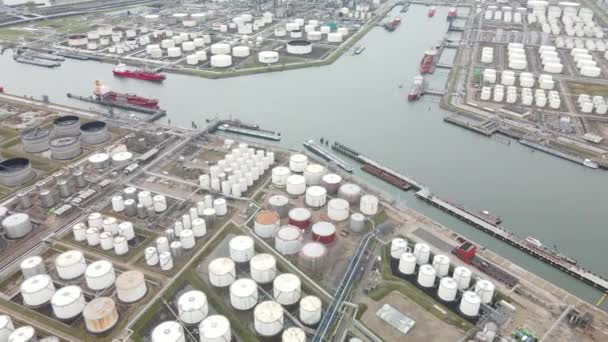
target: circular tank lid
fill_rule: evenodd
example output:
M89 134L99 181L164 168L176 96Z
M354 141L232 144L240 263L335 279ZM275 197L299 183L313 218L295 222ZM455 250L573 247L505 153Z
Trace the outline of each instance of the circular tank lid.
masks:
M113 237L112 233L110 232L105 231L99 234L99 238L103 240L110 239L114 238Z
M83 314L86 317L84 318L93 320L106 318L114 313L116 309L114 300L108 297L97 297L87 304L84 309Z
M42 257L38 256L30 256L32 257L28 257L21 262L20 267L25 269L29 268L33 268L43 264L44 261L43 261Z
M293 220L300 221L305 221L310 219L312 215L310 211L311 210L309 210L305 208L294 208L289 211L289 218Z
M328 206L332 207L333 209L340 210L348 210L349 206L349 202L341 198L334 198L329 201Z
M226 202L227 201L223 198L218 198L213 201L214 205L224 205Z
M229 247L232 249L239 250L244 250L252 248L254 244L254 240L250 237L245 235L240 235L231 239L229 243Z
M258 270L265 270L270 269L276 267L276 260L272 255L265 253L261 253L256 255L250 260L250 264L251 268L254 268Z
M50 142L50 146L55 147L61 147L68 146L74 144L78 142L78 138L74 137L60 137L58 138L52 139Z
M316 174L325 172L324 171L324 167L322 165L318 164L310 164L305 168L305 172L310 173Z
M346 183L340 187L340 192L342 192L348 194L356 194L361 192L361 188L359 185L352 183Z
M458 275L460 277L466 276L470 276L472 274L471 270L466 267L462 266L459 266L454 269L454 276Z
M278 166L273 168L272 173L277 175L281 175L281 176L290 174L290 169L284 166Z
M7 159L1 162L0 163L0 172L9 172L26 168L30 165L30 160L26 158L22 158L16 157L18 158L13 158Z
M203 210L203 215L206 216L212 216L216 215L216 210L213 208L207 208Z
M413 253L407 252L406 252L401 255L400 259L407 263L412 263L416 261L416 257Z
M476 282L476 288L486 291L493 291L495 287L493 283L485 279L482 279Z
M180 238L188 238L192 236L193 236L193 231L190 229L185 229L181 231L179 235L180 235ZM194 225L196 225L195 223L196 219L193 222Z
M265 301L260 303L255 307L254 311L254 315L257 320L263 322L268 323L272 323L280 320L283 315L283 310L282 306L278 303L274 301Z
M22 138L26 140L34 140L43 138L47 138L50 134L50 130L49 129L41 128L37 128L33 129L30 129L22 133Z
M259 224L267 225L277 223L280 219L279 215L275 212L270 210L261 210L255 217L255 221Z
M209 272L212 273L219 275L229 274L235 270L235 265L234 261L228 258L218 258L214 260L209 264Z
M29 293L33 293L37 292L46 288L52 284L52 280L50 276L45 274L39 274L26 279L21 285L21 292Z
M436 274L436 270L430 265L429 264L425 264L421 266L420 265L419 273L422 273L430 275L434 275Z
M376 196L368 194L366 194L361 196L361 201L364 202L377 202L378 200L378 198Z
M291 342L305 342L306 340L306 333L301 329L297 327L290 327L285 330L284 331L282 335L282 341Z
M111 262L106 260L101 260L91 263L87 268L85 274L86 277L95 278L103 276L113 271L113 266Z
M336 229L334 224L325 221L321 221L316 223L312 226L312 230L314 234L321 236L327 236L335 234Z
M465 291L462 298L463 298L464 301L474 304L480 303L481 301L481 299L477 293L470 291Z
M101 213L97 212L93 212L95 213L91 213L88 217L89 220L97 220L102 218L102 217Z
M9 341L13 342L30 341L35 337L35 329L31 326L27 325L29 326L23 326L16 329L11 333L9 337Z
M320 186L310 186L307 190L307 194L311 196L322 196L326 194L326 189Z
M80 222L81 223L77 223L73 226L73 230L84 230L82 229L86 230L87 228L87 227L84 223Z
M430 246L424 243L416 243L415 247L415 251L416 250L423 252L430 252Z
M300 279L296 275L289 273L284 273L277 276L274 280L274 287L284 292L289 292L294 291L300 288L301 284Z
M77 250L71 250L60 254L56 259L56 264L60 266L69 266L79 262L83 261L84 257L82 252Z
M458 285L457 284L457 283L453 278L449 277L445 277L440 280L440 286L441 286L447 289L456 289Z
M82 295L82 290L79 286L72 285L63 287L56 291L51 300L52 306L65 306L73 303L80 299Z
M108 126L105 122L99 121L91 121L81 125L80 130L86 132L94 132L99 131L104 129Z
M74 34L76 35L72 35L68 36L68 39L80 39L87 38L86 35L80 34Z
M230 292L237 296L244 297L248 297L257 291L257 287L256 283L252 279L246 278L241 278L232 283L230 287Z
M178 300L178 307L181 312L185 312L196 311L207 305L207 298L205 294L201 291L196 290L192 290L185 293L180 296Z
M330 173L323 176L322 179L325 183L332 184L336 184L341 182L342 181L342 177L338 175L333 173Z
M80 118L76 116L72 115L66 115L56 118L53 122L53 124L59 126L66 126L71 125L80 121Z
M174 321L165 321L156 326L152 332L152 340L157 341L180 341L183 337L183 328L178 322Z
M306 155L302 154L295 154L290 157L290 161L297 163L301 163L306 162L308 161L308 157ZM293 41L291 42L295 42L297 41Z
M202 331L205 337L209 339L216 339L221 337L230 331L230 324L229 320L225 317L221 315L211 315L202 321L199 326L199 331Z
M435 263L444 264L449 264L450 262L450 258L445 255L441 254L437 254L433 259L434 264Z
M365 220L365 216L363 214L359 213L354 213L351 215L351 219L355 221L363 221Z
M106 161L110 158L108 154L106 153L96 153L89 157L89 162L94 163L101 163Z
M288 204L289 200L287 196L281 195L274 195L270 197L268 201L270 205L279 206L284 206Z
M113 243L116 245L117 244L126 243L126 237L121 235L117 235L119 236L114 237Z
M290 225L286 225L279 229L276 234L276 238L284 241L288 241L299 240L302 238L302 234L300 229L294 226Z
M114 217L107 217L103 219L102 223L108 225L109 225L113 224L117 222L117 219ZM113 199L115 199L117 197L118 197L117 199L122 199L122 197L121 196L114 196Z
M305 178L301 175L290 175L286 180L288 184L295 184L293 185L305 184L306 182Z
M303 297L300 301L300 307L302 310L309 311L315 311L320 310L322 306L322 302L319 298L315 296L309 295L310 296Z
M123 151L124 152L119 152L112 155L112 160L115 161L124 161L129 160L133 158L133 154L131 152Z
M99 232L97 228L91 227L86 230L86 233L89 234L94 235L99 233L97 232Z
M8 216L2 220L2 226L6 228L10 228L21 225L25 223L30 221L29 215L24 213L17 213L9 216Z
M322 243L316 242L311 242L304 244L301 251L302 255L309 258L319 258L323 256L327 253L327 251L326 247Z

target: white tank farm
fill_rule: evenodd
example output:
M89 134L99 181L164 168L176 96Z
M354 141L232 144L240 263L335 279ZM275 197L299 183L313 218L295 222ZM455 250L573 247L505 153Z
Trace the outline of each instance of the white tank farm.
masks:
M338 175L333 173L328 173L330 174L325 174L322 178L322 180L321 185L326 189L328 194L334 194L338 191L340 184L342 181L342 177Z
M145 259L147 265L152 266L157 265L159 262L159 255L158 251L156 247L147 247L144 252Z
M272 301L264 301L257 305L254 310L254 326L257 333L262 336L267 337L275 336L282 331L284 323L284 317L283 308L279 303Z
M448 256L441 254L439 254L434 256L433 260L432 265L435 269L437 273L437 277L443 278L444 277L448 275L449 271L450 264L450 260Z
M74 279L84 274L86 270L87 266L86 261L82 252L77 250L71 250L66 252L62 253L56 257L55 261L55 265L57 273L61 279L68 280Z
M256 214L254 221L254 232L262 238L272 238L279 227L280 223L280 217L276 212L268 210L262 210Z
M9 315L0 315L0 341L6 342L11 334L15 329L12 321Z
M425 264L429 262L430 254L430 248L427 244L423 243L416 243L414 247L414 255L416 256L418 265L420 265Z
M452 277L457 283L460 290L464 290L468 288L470 285L471 278L472 276L472 272L467 267L461 266L459 266L454 269Z
M24 259L20 264L20 268L23 275L24 279L27 279L33 276L40 274L46 274L46 269L43 258L39 256L32 256Z
M276 277L273 282L273 296L276 302L282 305L291 305L297 303L300 298L301 292L301 282L299 278L295 275L290 273L284 273Z
M290 225L286 225L278 230L275 236L275 249L280 253L286 255L292 255L297 253L301 250L302 246L303 237L301 229L297 227Z
M211 284L216 287L226 287L233 283L236 278L236 274L235 265L234 261L228 258L218 258L209 263L209 275Z
M287 182L288 177L292 174L289 168L282 166L278 166L273 168L271 174L272 172L271 180L274 185L279 186L285 186Z
M278 62L279 60L279 53L275 51L262 51L258 53L258 61L263 64L273 64Z
M185 342L186 340L183 328L181 324L176 321L164 321L155 327L152 332L151 336L152 342Z
M449 277L443 277L440 281L438 291L438 297L442 300L448 302L455 300L458 289L458 284L453 278Z
M200 342L224 342L232 340L230 323L228 319L221 315L213 315L208 317L199 324Z
M114 237L113 241L114 249L114 253L117 255L124 255L128 253L129 249L127 239L125 236L119 235L115 237Z
M159 262L161 270L166 271L168 271L172 269L174 265L172 255L170 251L166 251L164 252L160 252L159 255Z
M236 46L232 49L232 53L234 57L244 58L250 55L250 51L249 47L245 46Z
M347 183L340 186L338 193L339 193L339 197L348 201L349 203L354 204L358 203L360 201L361 193L361 187L353 183Z
M115 284L117 296L120 301L124 303L133 303L138 301L146 295L147 291L147 287L144 275L142 272L134 270L130 270L122 273L117 277Z
M253 308L257 304L258 298L258 287L255 281L251 279L246 278L242 278L233 282L230 286L230 300L232 307L238 310L248 310Z
M414 254L408 252L404 252L399 259L399 263L398 268L401 273L405 275L411 275L415 273L416 263L416 258Z
M232 65L232 56L224 54L219 54L211 56L211 66L213 67L217 67L221 68L228 67Z
M254 256L250 261L250 273L253 280L260 284L266 284L272 282L275 278L277 273L276 260L271 254L261 253Z
M325 205L326 201L327 194L327 190L323 187L314 185L309 187L306 191L305 201L308 206L315 208L319 208Z
M483 279L481 279L476 282L475 287L475 291L479 296L481 300L481 302L485 304L489 304L492 300L494 294L495 288L495 286L491 281Z
M283 331L283 332L281 336L281 342L306 342L306 333L301 329L297 327L290 327Z
M299 313L299 317L301 322L306 325L312 326L317 324L321 320L322 310L322 301L318 297L310 295L304 297L300 300Z
M230 258L235 262L240 263L247 262L251 260L255 254L254 247L254 240L250 237L245 235L241 235L235 237L230 240L229 244L229 248Z
M113 266L111 262L106 260L100 260L92 263L88 266L85 272L85 278L87 286L91 289L96 291L104 289L112 286L115 280L115 271Z
M287 177L286 182L286 190L288 194L293 195L303 195L306 189L306 182L305 178L301 175L291 175Z
M436 277L436 271L432 266L428 264L423 264L425 265L420 266L417 279L419 285L426 288L430 288L434 286L435 281Z
M407 252L408 250L408 244L406 240L401 238L393 238L391 242L390 251L391 257L395 259L400 259L402 254Z
M361 196L360 201L360 212L365 215L370 216L376 215L378 211L379 201L377 197L373 195L366 194L366 195Z
M37 307L50 301L55 292L55 288L51 277L45 274L39 274L27 279L21 284L20 289L21 295L23 299L23 303L27 306L33 307Z
M308 164L308 158L306 155L302 154L295 154L290 157L289 168L291 171L295 172L300 173L304 172L305 169Z
M27 325L28 326L22 326L14 330L8 337L8 338L7 342L32 342L36 341L36 333L35 329L31 326Z
M303 172L305 180L307 185L320 185L322 180L322 178L325 173L325 169L322 165L318 164L311 164L307 165Z
M467 291L463 293L459 307L460 312L465 315L469 317L475 317L478 315L481 303L481 299L477 293L471 291Z
M51 302L54 315L61 320L66 320L71 319L81 314L85 308L86 302L82 289L78 286L71 285L73 286L67 286L60 289L53 295Z
M85 224L83 223L76 223L72 228L73 234L75 241L82 242L86 240L86 232L87 228Z
M203 292L196 290L192 290L187 292L186 292L180 296L177 303L179 316L180 320L186 324L191 325L197 324L207 317L208 311L208 307L207 296Z
M334 198L328 201L327 210L327 215L331 220L336 221L341 221L346 220L349 216L349 202L341 198Z

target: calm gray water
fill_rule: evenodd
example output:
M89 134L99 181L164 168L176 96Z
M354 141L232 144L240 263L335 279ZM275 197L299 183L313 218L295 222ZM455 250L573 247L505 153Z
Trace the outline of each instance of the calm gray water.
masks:
M407 14L401 14L404 23L392 34L378 28L374 29L360 42L368 48L360 56L344 56L331 66L221 80L211 80L171 74L163 85L112 78L112 65L90 62L66 61L61 68L52 70L15 63L7 53L0 58L1 82L9 93L26 94L37 97L47 93L53 102L87 107L81 103L66 99L65 92L88 94L92 89L94 80L99 79L117 91L128 91L160 99L161 106L168 111L172 123L189 127L192 120L203 126L205 119L218 114L234 116L283 133L283 146L300 149L305 139L325 137L349 144L377 160L403 171L426 184L437 194L460 202L473 208L490 210L503 218L505 226L523 236L534 236L548 245L558 244L560 250L602 275L608 274L603 251L608 240L603 195L608 193L608 177L604 172L590 169L525 148L514 142L509 146L442 122L447 113L438 108L437 100L427 99L413 104L406 101L406 94L424 50L441 39L445 33L447 8L439 8L435 19L426 18L427 7L412 6ZM550 267L416 199L410 194L402 193L366 175L361 176L397 196L408 205L588 300L596 302L599 292ZM440 70L430 78L433 87L441 88L448 72ZM401 82L406 83L402 90L396 86Z

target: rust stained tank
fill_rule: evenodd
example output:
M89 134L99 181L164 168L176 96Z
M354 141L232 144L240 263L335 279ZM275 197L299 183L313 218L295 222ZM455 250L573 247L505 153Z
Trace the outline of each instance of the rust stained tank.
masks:
M102 333L107 331L114 327L119 319L114 300L108 297L99 297L94 299L85 306L83 313L87 330L92 333Z

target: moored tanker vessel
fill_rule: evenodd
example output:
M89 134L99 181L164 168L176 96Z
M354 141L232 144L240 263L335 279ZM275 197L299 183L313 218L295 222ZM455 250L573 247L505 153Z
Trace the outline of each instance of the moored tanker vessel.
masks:
M152 70L141 69L133 70L128 70L125 64L119 63L113 70L114 76L131 78L149 81L154 81L159 82L163 81L166 77L164 74L158 73Z
M425 74L430 72L435 62L435 59L437 55L437 48L433 47L426 51L420 63L420 70L421 74Z
M398 16L394 18L385 25L385 29L390 32L394 31L400 24L401 22L401 18Z
M424 89L424 78L422 75L418 75L413 78L415 79L414 80L412 86L408 94L408 100L410 101L414 101L418 99L422 96Z
M102 85L100 81L95 81L95 86L94 95L101 101L113 103L122 103L134 106L155 109L159 108L157 99L151 99L142 97L134 94L124 93L120 93L112 91L106 86Z

